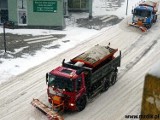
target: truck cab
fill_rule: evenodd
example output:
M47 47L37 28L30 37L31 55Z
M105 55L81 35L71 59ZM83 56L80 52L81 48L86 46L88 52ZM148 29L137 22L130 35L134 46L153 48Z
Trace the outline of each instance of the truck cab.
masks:
M152 23L153 18L154 20L153 16L154 18L153 12L153 8L148 6L139 6L135 8L133 12L133 16L132 21L134 23L142 22L142 24L148 28L150 28Z
M48 96L48 100L52 105L54 107L54 104L56 106L60 104L66 108L60 108L62 109L66 109L75 111L76 110L81 110L83 106L78 106L77 108L77 99L82 96L82 95L86 93L86 90L84 78L84 73L79 73L75 70L70 68L66 68L66 67L61 66L53 70L49 73L47 73L46 77L46 81L48 85L48 90L47 88ZM84 106L86 103L86 101L84 101ZM56 108L56 107L54 108L55 110Z

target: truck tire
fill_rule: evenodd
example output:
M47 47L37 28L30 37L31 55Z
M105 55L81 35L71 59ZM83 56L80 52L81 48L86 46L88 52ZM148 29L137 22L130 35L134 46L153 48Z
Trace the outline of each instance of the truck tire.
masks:
M83 110L84 109L85 109L87 103L87 99L85 95L83 96L77 100L76 104L77 108L78 113L79 112Z
M150 29L152 25L153 24L147 24L145 27L148 29Z
M108 78L104 77L104 81L103 92L107 91L109 89L110 85L110 81L106 79Z
M157 19L157 15L155 15L153 22L154 23L156 23Z
M112 72L110 76L110 84L113 85L116 83L117 79L117 72Z

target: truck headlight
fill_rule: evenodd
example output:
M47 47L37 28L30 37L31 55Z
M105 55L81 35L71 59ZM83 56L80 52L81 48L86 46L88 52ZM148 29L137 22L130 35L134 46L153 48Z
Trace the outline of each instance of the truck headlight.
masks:
M147 21L147 17L145 17L144 20L145 23Z
M73 107L74 106L76 105L73 103L69 103L69 105Z

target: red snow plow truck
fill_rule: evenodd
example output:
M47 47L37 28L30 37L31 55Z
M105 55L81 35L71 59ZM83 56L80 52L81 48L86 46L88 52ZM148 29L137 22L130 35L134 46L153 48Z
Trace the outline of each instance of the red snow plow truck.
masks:
M42 103L37 99L33 99L32 104L33 105L48 116L54 120L54 117L57 119L62 119L62 117L55 113L66 110L77 111L81 111L85 108L88 101L90 100L99 93L107 90L110 86L114 85L117 80L117 75L118 69L116 68L120 67L121 59L121 52L116 58L114 55L118 50L119 49L114 49L108 46L106 46L96 45L96 46L70 60L69 62L65 62L65 60L63 60L62 65L54 69L48 73L46 75L46 83L48 87L47 89L48 99L49 103L51 103L52 107L51 109ZM52 110L54 113L53 115L51 112ZM60 117L56 118L56 116Z

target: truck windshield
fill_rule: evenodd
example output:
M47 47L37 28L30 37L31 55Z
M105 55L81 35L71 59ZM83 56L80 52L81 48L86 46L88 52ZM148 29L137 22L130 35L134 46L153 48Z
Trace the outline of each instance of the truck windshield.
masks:
M49 76L48 85L50 86L54 86L55 88L64 89L69 92L75 91L74 90L74 85L72 80L68 78L57 76L50 74Z
M151 16L151 12L149 11L138 10L134 10L134 15L140 16L143 17L150 17Z

